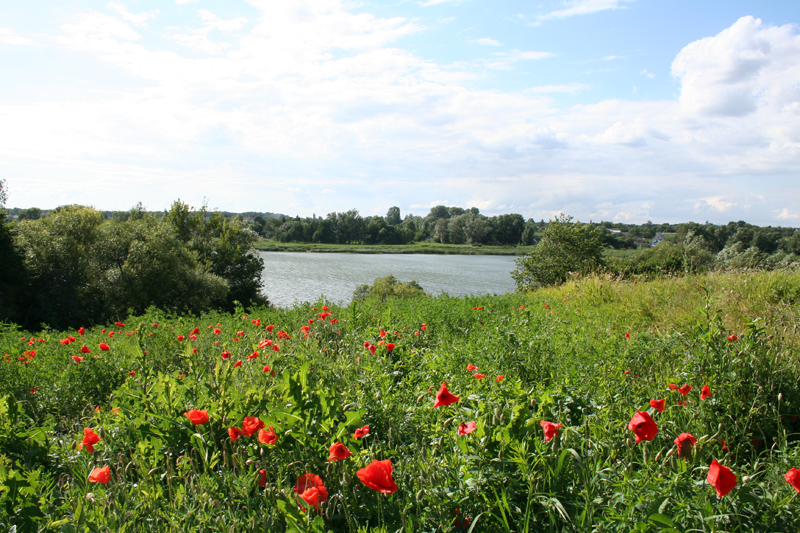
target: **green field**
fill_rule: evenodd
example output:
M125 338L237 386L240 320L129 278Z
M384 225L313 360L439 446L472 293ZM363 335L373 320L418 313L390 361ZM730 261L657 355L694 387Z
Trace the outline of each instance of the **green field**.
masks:
M800 273L772 272L671 278L636 283L589 277L533 293L471 298L430 297L357 302L345 307L315 305L173 317L156 311L79 331L24 331L4 324L0 339L0 529L23 531L161 531L536 532L541 531L792 532L800 530L800 496L784 476L800 464L800 345ZM736 476L735 486L721 497L706 479L715 460ZM259 417L265 433L231 439L232 430L259 426L255 418ZM437 393L444 384L459 400L436 408ZM684 432L696 438L679 456L674 440ZM648 424L628 429L640 410L653 419L656 431ZM548 441L543 421L562 425ZM204 419L191 409L206 410L209 421L194 425ZM663 413L650 405L664 399Z

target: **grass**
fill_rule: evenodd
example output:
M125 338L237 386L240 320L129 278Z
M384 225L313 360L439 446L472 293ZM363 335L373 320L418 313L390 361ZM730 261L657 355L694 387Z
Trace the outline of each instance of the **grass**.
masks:
M591 276L530 294L356 302L346 307L318 304L193 317L150 313L78 332L24 332L6 324L0 340L0 528L30 531L373 531L680 531L798 531L800 522L797 491L783 479L788 470L800 466L800 402L797 333L800 274L775 273L721 274L633 283ZM375 460L390 460L398 491L383 495L362 482L357 473ZM255 415L279 436L275 445L260 443L256 435L231 440L228 430ZM292 490L306 472L320 476L328 495L316 511ZM720 498L705 479L714 458L738 476L735 488ZM648 412L659 428L655 438L636 443L628 424L637 411ZM697 439L687 459L677 457L673 440L684 431ZM92 454L78 448L88 426L102 438ZM433 407L442 382L460 400L445 407ZM329 446L341 441L354 455L329 463ZM183 414L193 408L208 410L209 422L196 426ZM109 465L109 484L88 483L89 472ZM541 421L563 424L555 438L546 442ZM659 414L648 402L665 398L666 409ZM475 421L475 431L459 436L458 427ZM693 386L684 397L669 384ZM354 438L356 428L370 427L367 437ZM700 399L702 385L709 385L712 397Z

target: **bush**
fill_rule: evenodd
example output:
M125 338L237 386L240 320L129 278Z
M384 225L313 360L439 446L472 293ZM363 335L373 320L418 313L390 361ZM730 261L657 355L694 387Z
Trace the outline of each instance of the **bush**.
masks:
M424 290L416 281L404 282L399 281L392 275L385 277L376 279L371 286L364 284L357 287L353 295L353 300L364 300L368 298L377 298L384 301L391 297L409 298L414 297L425 296Z
M556 285L564 282L569 274L574 272L584 274L592 272L603 266L603 239L602 230L598 227L586 224L572 223L572 217L561 214L559 218L550 221L541 240L531 252L516 260L517 268L511 273L519 290L532 290L543 286Z

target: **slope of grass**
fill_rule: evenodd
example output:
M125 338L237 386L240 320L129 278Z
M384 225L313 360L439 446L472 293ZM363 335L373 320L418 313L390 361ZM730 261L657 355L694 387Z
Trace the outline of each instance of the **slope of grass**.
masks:
M166 316L155 311L114 324L67 332L23 332L4 326L0 343L0 527L34 531L550 531L800 531L798 493L783 477L793 467L800 468L800 403L797 334L800 275L776 272L665 279L644 283L621 283L594 276L530 294L464 298L443 297L358 302L347 307L317 305L200 316ZM382 494L362 471L376 460L390 462L397 491ZM327 494L316 509L292 489L304 474L318 474ZM257 417L278 437L274 445L259 441L257 433L232 440L228 433L250 417ZM706 480L713 459L730 469L738 481L730 492L720 497ZM629 424L638 411L649 413L658 429L652 440L637 440ZM685 458L678 457L674 438L689 432L697 440ZM460 399L446 406L434 407L442 383ZM342 442L354 455L331 462L329 447ZM206 410L210 421L195 426L185 414L191 409ZM101 438L91 454L82 446L86 427ZM91 471L109 466L109 483L89 483ZM546 440L542 422L561 424L554 439ZM665 409L660 413L649 401L664 399ZM705 384L712 395L699 395Z

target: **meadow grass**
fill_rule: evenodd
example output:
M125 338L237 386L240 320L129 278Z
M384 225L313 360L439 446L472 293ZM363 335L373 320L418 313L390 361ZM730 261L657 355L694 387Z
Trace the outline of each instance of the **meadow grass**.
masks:
M454 298L447 296L363 301L342 308L322 301L286 309L270 308L195 316L171 316L155 311L79 331L24 332L5 324L0 339L0 527L28 531L516 531L759 531L800 531L798 492L783 477L792 468L800 468L800 404L797 332L800 274L771 272L709 275L638 282L592 276L528 294ZM385 495L362 483L359 472L374 460L391 461L396 491ZM292 490L303 474L319 475L328 494L317 510ZM261 443L256 434L232 440L228 431L254 415L277 434L276 444ZM706 480L712 459L720 462L738 478L734 489L720 498ZM648 412L658 426L656 436L638 443L628 424L638 411ZM697 439L686 458L678 457L673 439L688 432ZM443 382L460 400L447 406L433 407ZM79 448L87 427L100 436L92 454ZM340 441L354 454L330 463L329 448ZM110 466L109 483L89 483L91 471ZM207 410L209 421L195 426L185 414L191 409ZM562 424L555 437L546 441L541 421ZM662 399L666 408L660 413L649 402ZM472 433L458 434L467 422L475 422ZM693 387L684 396L669 385ZM353 433L366 425L369 434L357 439ZM701 399L702 386L709 386L712 396Z

